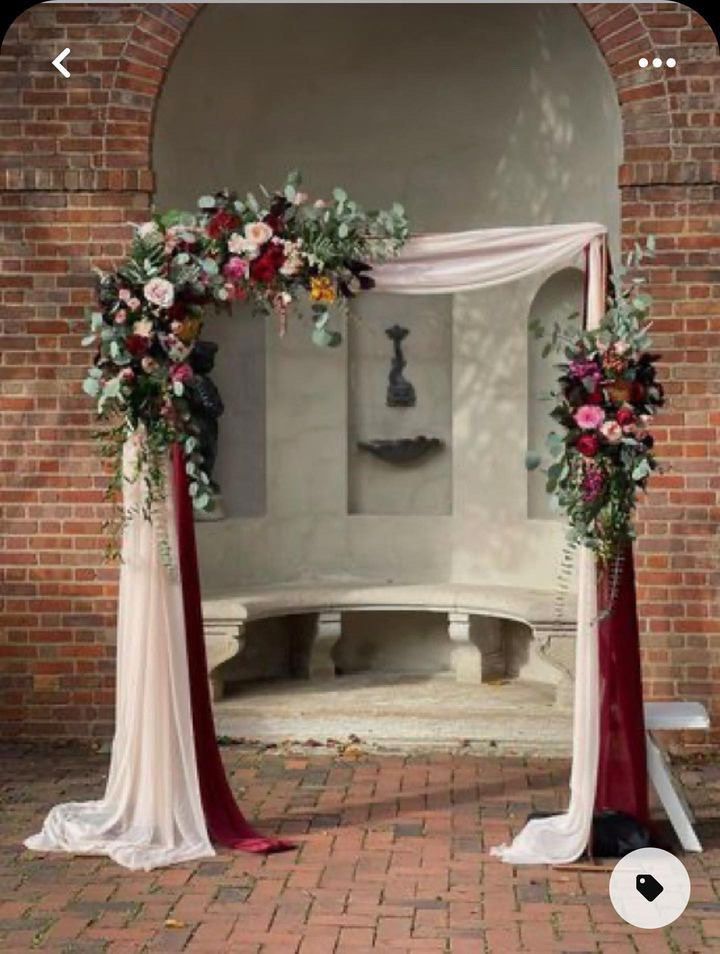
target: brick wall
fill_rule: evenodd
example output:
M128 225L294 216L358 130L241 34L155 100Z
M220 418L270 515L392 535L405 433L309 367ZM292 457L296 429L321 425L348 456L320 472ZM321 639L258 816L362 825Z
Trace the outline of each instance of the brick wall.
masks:
M91 267L118 259L131 233L127 222L144 218L154 186L150 165L153 107L169 63L198 7L175 5L40 6L21 16L4 40L0 61L0 202L2 229L2 324L0 346L0 484L3 590L0 683L0 722L7 733L26 736L103 737L112 732L115 570L102 564L103 478L91 440L92 418L80 385L88 354L79 346L92 296ZM678 4L581 4L580 8L616 81L624 126L624 162L620 169L623 241L627 245L651 233L657 235L658 255L647 274L656 303L654 328L671 402L657 429L659 453L669 466L641 509L638 578L647 694L713 701L713 684L720 675L720 450L720 266L717 235L719 203L720 55L711 31L698 15ZM48 63L64 45L72 48L73 83L68 85ZM637 70L638 56L676 57L676 70ZM713 706L720 726L720 701Z

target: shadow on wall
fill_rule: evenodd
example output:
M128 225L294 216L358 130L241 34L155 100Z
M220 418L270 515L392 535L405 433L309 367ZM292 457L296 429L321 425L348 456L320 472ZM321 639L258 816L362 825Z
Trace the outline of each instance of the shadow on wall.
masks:
M179 48L158 105L154 149L158 206L192 207L197 196L219 186L254 187L259 180L273 187L293 165L304 169L309 190L321 196L340 183L370 207L402 200L416 231L452 231L481 227L600 220L617 233L619 214L617 178L622 133L614 84L583 20L572 5L210 5L201 12ZM280 389L298 436L290 451L280 402L269 372L280 365L276 352L297 347L290 334L283 342L233 328L240 315L207 325L206 334L222 341L216 377L225 401L217 475L227 498L226 511L238 530L202 529L212 546L242 547L242 565L253 559L248 517L262 515L262 539L255 548L258 574L273 579L268 539L279 553L318 554L351 574L373 565L381 576L400 577L403 567L392 562L417 553L425 561L413 570L418 579L435 578L439 553L464 580L483 572L474 554L484 547L487 565L504 570L541 562L543 544L556 546L556 529L528 525L524 457L528 439L527 316L537 282L517 283L458 298L452 307L452 454L435 462L440 471L431 506L420 496L434 523L408 533L401 515L372 535L368 521L382 517L348 515L348 420L324 443L322 459L312 450L314 421L307 397L309 383L323 381L330 391L321 397L337 406L348 393L348 369L319 350L284 364ZM417 313L410 296L394 304L387 323L444 322L448 308L447 298ZM285 453L299 476L289 497L273 502L276 462ZM357 487L350 495L350 509L378 511ZM236 551L223 551L224 564L241 563ZM238 37L252 37L237 60ZM501 529L480 535L479 526L491 523ZM437 412L438 430L451 417ZM330 542L315 545L317 533Z

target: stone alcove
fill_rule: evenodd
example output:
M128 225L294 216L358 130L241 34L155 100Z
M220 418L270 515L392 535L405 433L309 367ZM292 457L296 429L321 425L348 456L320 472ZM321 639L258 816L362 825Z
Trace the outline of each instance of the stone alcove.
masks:
M321 195L340 182L366 203L404 202L418 231L588 220L604 221L617 235L619 200L616 179L622 146L615 85L578 11L569 5L476 6L300 6L292 8L210 5L199 14L178 51L158 103L153 153L159 206L187 206L213 186L280 182L289 165L302 168L312 192ZM241 586L322 578L468 583L552 589L563 534L557 520L544 510L524 468L525 451L534 434L532 353L526 336L530 306L553 308L559 300L538 291L551 276L541 275L510 286L435 301L391 298L360 301L338 351L319 352L299 323L281 340L272 325L242 313L214 319L208 332L222 344L216 376L226 402L217 475L223 488L226 520L198 526L204 591L212 596ZM408 373L420 395L414 416L398 414L397 437L410 429L444 438L448 451L405 475L407 494L394 471L383 494L382 473L355 453L355 439L390 436L390 409L383 409L385 328L396 321L410 328ZM287 27L288 15L295 19L303 43ZM437 636L438 667L448 646ZM237 57L238 37L252 37Z

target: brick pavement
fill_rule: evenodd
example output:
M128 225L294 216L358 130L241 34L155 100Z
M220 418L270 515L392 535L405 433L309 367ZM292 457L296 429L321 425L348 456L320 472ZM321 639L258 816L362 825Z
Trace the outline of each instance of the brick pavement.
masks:
M35 831L45 810L56 801L100 796L108 756L70 747L11 746L1 753L3 814L0 844L0 952L10 954L37 950L81 954L177 951L282 954L361 954L366 951L463 954L565 953L572 954L683 954L720 948L720 824L712 821L720 802L720 763L694 763L683 770L699 815L708 850L701 856L685 858L693 881L692 902L683 917L663 932L635 930L616 917L607 897L608 874L508 867L489 857L486 848L510 836L529 810L561 808L566 791L566 761L481 758L464 754L389 755L261 751L235 746L223 750L236 792L264 829L297 838L299 851L265 858L223 851L213 860L147 873L131 873L103 859L38 855L21 848L21 838Z

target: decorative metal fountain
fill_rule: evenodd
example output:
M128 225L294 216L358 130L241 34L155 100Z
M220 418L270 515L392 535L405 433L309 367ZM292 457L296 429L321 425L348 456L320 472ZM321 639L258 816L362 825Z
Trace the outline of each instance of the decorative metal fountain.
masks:
M418 460L430 452L438 450L444 446L443 440L420 435L413 438L381 439L358 442L358 447L389 463L400 464L408 463ZM402 342L409 334L409 330L396 324L386 330L386 334L393 343L393 352L388 380L386 403L388 407L415 407L417 398L414 386L405 378L403 373L407 364L402 348Z

